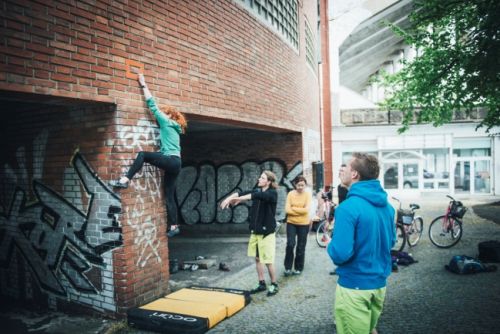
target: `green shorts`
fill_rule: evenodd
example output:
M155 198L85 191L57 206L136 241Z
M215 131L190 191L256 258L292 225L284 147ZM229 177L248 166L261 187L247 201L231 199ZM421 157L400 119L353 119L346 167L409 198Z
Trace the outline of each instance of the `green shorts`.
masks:
M334 315L338 334L347 334L370 333L376 326L379 318L382 312L386 292L386 288L375 289L371 290L360 290L344 288L337 284L334 308Z
M253 257L259 258L259 262L266 264L273 264L275 259L275 249L276 241L275 234L273 233L266 236L261 235L257 235L252 233L249 240L248 247L248 256Z

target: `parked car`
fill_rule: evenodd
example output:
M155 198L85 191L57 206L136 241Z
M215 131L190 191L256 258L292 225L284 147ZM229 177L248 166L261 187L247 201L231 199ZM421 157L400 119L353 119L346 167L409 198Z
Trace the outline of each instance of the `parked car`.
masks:
M398 184L398 174L395 168L391 167L385 171L384 176L384 186L387 188L397 188ZM408 175L410 171L406 171L407 176L405 176L405 180L402 186L406 189L417 188L418 186L418 174L414 173L413 175ZM426 179L434 178L434 174L424 169L423 172L423 177Z

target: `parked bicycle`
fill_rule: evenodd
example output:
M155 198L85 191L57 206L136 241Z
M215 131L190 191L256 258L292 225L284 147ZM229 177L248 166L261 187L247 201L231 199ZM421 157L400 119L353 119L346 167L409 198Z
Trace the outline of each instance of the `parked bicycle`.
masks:
M409 206L410 209L402 209L402 204L400 200L395 197L391 197L399 203L399 207L397 211L396 228L397 241L393 249L397 251L402 251L407 243L411 247L415 247L421 238L423 231L423 219L421 216L417 216L416 212L420 207L418 204L412 203Z
M324 202L324 212L319 222L316 232L316 240L319 246L325 248L331 238L334 224L334 218L335 204L330 200L326 194L322 194L322 199Z
M460 240L463 234L462 219L467 210L461 201L456 201L452 196L447 195L451 200L448 205L445 215L440 216L436 218L430 223L429 230L429 238L434 245L440 248L449 248L457 244Z

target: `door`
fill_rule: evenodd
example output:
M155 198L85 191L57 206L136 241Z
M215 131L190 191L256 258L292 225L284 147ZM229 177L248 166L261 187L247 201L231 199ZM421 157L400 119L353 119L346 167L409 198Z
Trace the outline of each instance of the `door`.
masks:
M403 174L402 183L402 187L405 189L419 189L420 187L419 172L419 163L417 162L403 162L401 163L402 167L402 176Z
M400 161L388 161L382 164L383 178L383 185L385 189L404 190L412 189L416 190L420 189L421 181L419 176L420 164L418 160L404 160Z
M477 194L481 193L486 194L491 194L491 159L471 158L467 159L461 158L455 161L454 180L455 185L454 188L456 194L464 193Z
M471 165L469 160L456 161L454 175L455 189L455 193L463 193L467 192L467 193L471 192L471 186L470 177L471 173L470 166Z

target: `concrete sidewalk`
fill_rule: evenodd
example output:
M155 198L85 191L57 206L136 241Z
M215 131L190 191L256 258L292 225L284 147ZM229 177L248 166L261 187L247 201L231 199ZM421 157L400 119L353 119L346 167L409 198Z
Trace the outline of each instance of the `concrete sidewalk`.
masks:
M410 201L419 203L424 221L424 237L417 246L410 250L419 262L394 274L389 278L386 304L379 326L380 333L483 333L500 332L500 317L495 315L500 305L500 272L474 275L465 277L448 273L442 268L454 254L476 255L478 242L487 239L500 239L500 226L478 216L471 208L464 218L464 237L455 247L446 250L438 249L431 244L427 236L427 229L431 220L443 212L448 200L443 196L431 197L416 199L403 199L403 206L407 206ZM333 267L325 251L316 244L314 235L310 233L306 253L306 265L303 274L297 277L283 277L283 261L286 241L284 236L278 237L276 267L278 272L280 291L277 296L267 297L265 293L252 296L253 301L242 311L217 325L209 333L258 333L334 333L332 310L336 277L328 274ZM206 270L182 271L171 275L170 288L176 290L188 285L201 285L242 289L251 289L257 281L254 260L246 256L248 236L242 235L227 237L214 236L194 237L183 234L169 240L170 256L181 260L192 260L199 256L215 259L216 265ZM0 321L4 333L95 333L99 334L150 333L126 327L126 322L92 317L84 317L51 312L30 312L18 309L1 310ZM476 205L500 201L498 197L460 198L470 208ZM218 266L220 262L226 263L231 271L219 271ZM499 206L490 208L495 212Z

